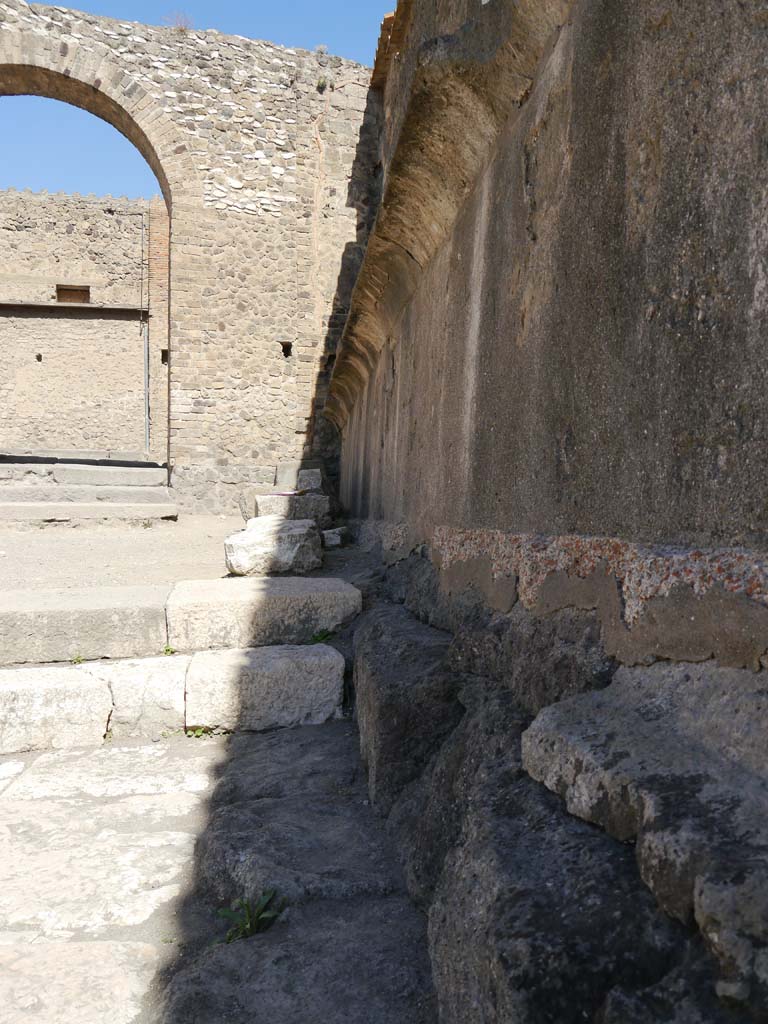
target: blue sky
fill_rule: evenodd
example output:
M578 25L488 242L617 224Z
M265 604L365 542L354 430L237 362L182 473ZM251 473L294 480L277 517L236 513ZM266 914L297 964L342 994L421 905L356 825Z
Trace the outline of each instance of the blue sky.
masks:
M0 188L10 188L135 196L148 196L159 191L154 175L134 147L109 125L80 110L58 102L34 97L0 97ZM151 24L167 24L177 11L188 17L195 29L213 28L226 33L268 40L287 46L313 49L319 45L327 46L329 52L371 65L382 19L395 5L395 0L219 0L214 4L200 0L171 0L167 3L150 0L82 0L72 6L90 13Z

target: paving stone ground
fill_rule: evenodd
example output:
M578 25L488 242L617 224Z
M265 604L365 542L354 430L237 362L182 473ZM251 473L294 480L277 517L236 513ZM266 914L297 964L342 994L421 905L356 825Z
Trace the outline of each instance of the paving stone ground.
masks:
M178 736L153 744L116 745L5 758L0 763L0 1006L5 1024L222 1024L267 1019L273 1024L429 1024L434 1018L423 920L404 895L402 880L384 833L367 804L354 727L346 721L323 726L213 739ZM268 933L228 945L221 943L226 926L216 911L241 896L252 899L271 886L290 900L282 919Z

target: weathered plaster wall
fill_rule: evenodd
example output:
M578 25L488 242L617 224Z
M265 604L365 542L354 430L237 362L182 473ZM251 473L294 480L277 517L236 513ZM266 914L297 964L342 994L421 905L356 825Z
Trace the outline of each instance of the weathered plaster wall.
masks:
M168 349L168 216L164 201L10 191L0 192L0 303L56 303L56 284L89 286L92 306L136 306L136 313L83 311L64 307L51 311L19 306L0 310L0 366L3 400L0 416L0 445L8 449L62 449L145 451L144 344L138 307L149 307L150 377L150 455L164 462L167 448L167 369L162 360L162 349Z
M764 111L768 93L763 67L768 25L756 6L703 2L633 4L576 2L549 39L525 97L510 107L494 147L476 158L477 175L456 198L452 224L426 263L415 259L407 290L399 277L384 285L376 305L386 325L382 344L354 337L357 323L376 320L359 288L342 354L334 416L343 428L343 498L355 515L400 525L403 550L426 539L437 564L467 567L466 578L519 577L521 601L542 615L564 606L599 609L605 636L618 636L614 650L627 661L656 657L710 657L755 666L768 647L768 504L764 482L768 468L768 368L764 348L768 316L766 235L768 178ZM485 23L501 5L453 4L418 1L405 53L393 62L385 95L388 132L382 140L387 182L378 223L394 224L392 212L409 188L429 192L429 171L411 157L398 123L423 133L427 157L445 141L429 134L453 95L474 91L478 111L488 90L482 71L504 48L488 49ZM424 66L442 74L431 109L424 105ZM453 136L460 162L473 125L456 123ZM409 95L408 66L422 68L418 94ZM428 36L455 32L437 44Z
M369 71L351 62L218 33L143 26L50 7L28 6L19 0L0 2L0 94L32 92L74 103L110 121L136 144L154 169L171 209L171 453L174 486L183 505L215 509L233 508L242 489L273 481L275 463L303 455L313 447L314 397L333 344L332 315L344 309L348 296L337 292L343 262L354 264L364 195L350 194L350 183L368 178L367 170L354 165L367 100ZM284 357L282 342L292 344L291 356Z
M141 453L145 449L144 416L144 355L139 323L135 315L87 313L83 315L56 311L45 313L19 310L13 313L0 312L0 447L6 451L67 449L106 450Z

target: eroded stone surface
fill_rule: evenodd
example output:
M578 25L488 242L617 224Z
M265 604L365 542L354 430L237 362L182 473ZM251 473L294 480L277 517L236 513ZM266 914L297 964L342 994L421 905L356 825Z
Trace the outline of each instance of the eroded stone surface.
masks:
M109 720L109 729L114 739L135 738L159 738L165 733L183 729L185 722L185 682L190 660L188 656L161 656L163 657L109 662L97 662L84 666L91 676L104 681L108 687L113 706Z
M239 576L262 576L274 573L305 573L322 566L322 546L320 532L314 520L286 520L277 515L267 515L249 520L245 529L228 537L224 543L226 565L229 572Z
M185 748L183 757L177 756L175 748L167 742L149 746L119 746L109 745L93 750L66 750L43 754L34 759L27 770L7 788L2 798L16 800L43 799L53 796L57 799L75 799L80 797L111 798L143 794L202 793L209 787L209 748L205 746Z
M103 1024L107 1020L115 1024L133 1024L139 1016L145 994L161 961L159 951L151 945L139 942L85 942L79 943L49 942L32 944L0 945L0 1001L6 1021L13 1023L34 1020L52 1024Z
M256 512L258 517L277 516L290 520L299 520L312 519L321 527L327 527L331 525L330 505L330 498L322 494L311 493L307 494L285 495L274 494L256 496Z
M0 664L60 662L77 659L128 658L162 652L166 644L165 604L170 588L165 586L125 586L2 592L0 596Z
M210 950L175 977L167 992L161 1017L162 1024L180 1024L194 1019L198 1024L251 1024L256 1018L286 1024L419 1024L431 1024L435 1021L428 962L423 947L423 927L413 907L402 896L368 901L323 901L290 909L285 918L263 937Z
M108 687L74 665L0 670L0 754L13 753L20 751L93 745L101 742L107 729L112 703Z
M306 643L318 632L335 629L341 623L359 613L362 607L362 596L357 589L338 580L318 578L307 579L287 578L249 578L183 582L173 588L167 607L169 645L180 651L252 647L279 644Z
M229 741L180 737L151 745L112 745L93 750L55 752L2 762L0 777L10 780L0 799L0 999L9 1024L35 1019L56 1024L112 1020L127 1024L169 1024L252 1020L255 1006L278 1024L308 1020L369 1021L373 1024L434 1024L424 921L404 896L402 879L386 837L368 805L353 725L340 721L323 726L235 736ZM216 910L244 896L256 899L270 883L292 902L284 918L271 933L228 946L219 944L227 928ZM348 972L352 962L365 968Z
M684 921L695 922L720 965L719 993L754 1010L768 1004L768 965L763 952L768 944L768 777L765 764L765 737L768 733L768 700L764 675L707 665L658 665L645 669L621 669L606 690L569 699L542 712L524 736L524 755L526 770L564 798L570 812L600 825L620 839L637 839L637 858L644 879L666 911Z
M199 653L192 658L186 681L186 718L188 727L202 726L232 731L238 729L258 731L272 728L323 723L336 715L340 709L343 689L344 657L326 645L315 644L304 646L284 646Z

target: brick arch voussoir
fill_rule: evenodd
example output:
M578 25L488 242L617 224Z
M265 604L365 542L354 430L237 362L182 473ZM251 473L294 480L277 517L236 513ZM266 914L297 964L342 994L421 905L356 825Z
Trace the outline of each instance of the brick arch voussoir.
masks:
M0 36L0 95L34 95L64 101L87 111L111 124L135 145L147 161L158 179L169 210L173 203L195 203L202 199L202 188L184 137L161 106L105 48L88 42L75 44L29 33L2 32Z

